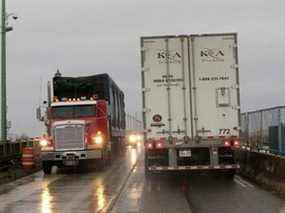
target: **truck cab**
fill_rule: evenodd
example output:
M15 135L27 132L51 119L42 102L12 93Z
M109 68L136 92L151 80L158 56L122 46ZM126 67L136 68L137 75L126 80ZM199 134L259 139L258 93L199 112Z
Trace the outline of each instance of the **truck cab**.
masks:
M42 153L43 169L45 173L50 173L52 165L63 166L75 166L88 161L96 161L94 160L105 161L110 160L110 138L108 134L107 113L107 105L106 101L84 100L69 100L65 101L57 101L52 103L48 110L48 136L44 137L39 141L42 148Z

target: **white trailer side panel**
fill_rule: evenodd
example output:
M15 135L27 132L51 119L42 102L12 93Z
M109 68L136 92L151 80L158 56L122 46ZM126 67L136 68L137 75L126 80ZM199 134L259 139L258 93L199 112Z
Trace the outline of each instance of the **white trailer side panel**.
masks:
M195 130L196 136L206 137L209 136L223 136L227 137L239 135L239 116L240 111L239 94L239 90L237 50L237 43L236 34L212 34L214 35L191 36L191 44L190 44L192 64L191 68L193 83L193 113Z
M144 126L147 131L147 139L153 138L154 139L173 137L173 138L182 139L186 136L188 137L192 137L191 132L190 99L189 68L188 37L148 37L146 38L142 38L142 68L143 88Z

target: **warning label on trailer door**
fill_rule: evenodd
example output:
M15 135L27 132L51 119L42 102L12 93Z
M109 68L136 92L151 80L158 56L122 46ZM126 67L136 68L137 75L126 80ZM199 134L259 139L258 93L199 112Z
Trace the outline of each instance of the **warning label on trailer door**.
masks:
M162 75L162 77L158 79L154 79L153 81L156 85L158 87L164 86L168 86L168 82L170 82L170 86L179 86L179 82L181 82L184 80L181 78L177 78L172 75L169 75L169 76L167 79L167 75Z

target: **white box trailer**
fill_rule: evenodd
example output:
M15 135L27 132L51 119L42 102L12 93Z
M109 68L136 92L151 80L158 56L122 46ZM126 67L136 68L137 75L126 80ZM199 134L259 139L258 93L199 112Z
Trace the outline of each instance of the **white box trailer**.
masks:
M232 175L239 167L234 158L234 150L239 144L240 120L239 75L238 69L237 36L236 33L212 34L181 36L167 36L141 37L142 94L143 102L143 115L145 147L145 158L146 172L158 170L218 170Z

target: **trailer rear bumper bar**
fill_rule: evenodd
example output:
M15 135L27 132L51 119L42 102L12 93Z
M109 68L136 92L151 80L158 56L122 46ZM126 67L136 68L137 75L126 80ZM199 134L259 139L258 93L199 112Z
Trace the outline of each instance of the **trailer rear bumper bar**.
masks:
M240 165L236 164L231 164L233 165L219 165L213 166L207 165L189 166L179 166L175 167L171 166L149 166L148 169L150 171L173 171L190 170L197 170L195 171L204 170L235 170L240 169Z

